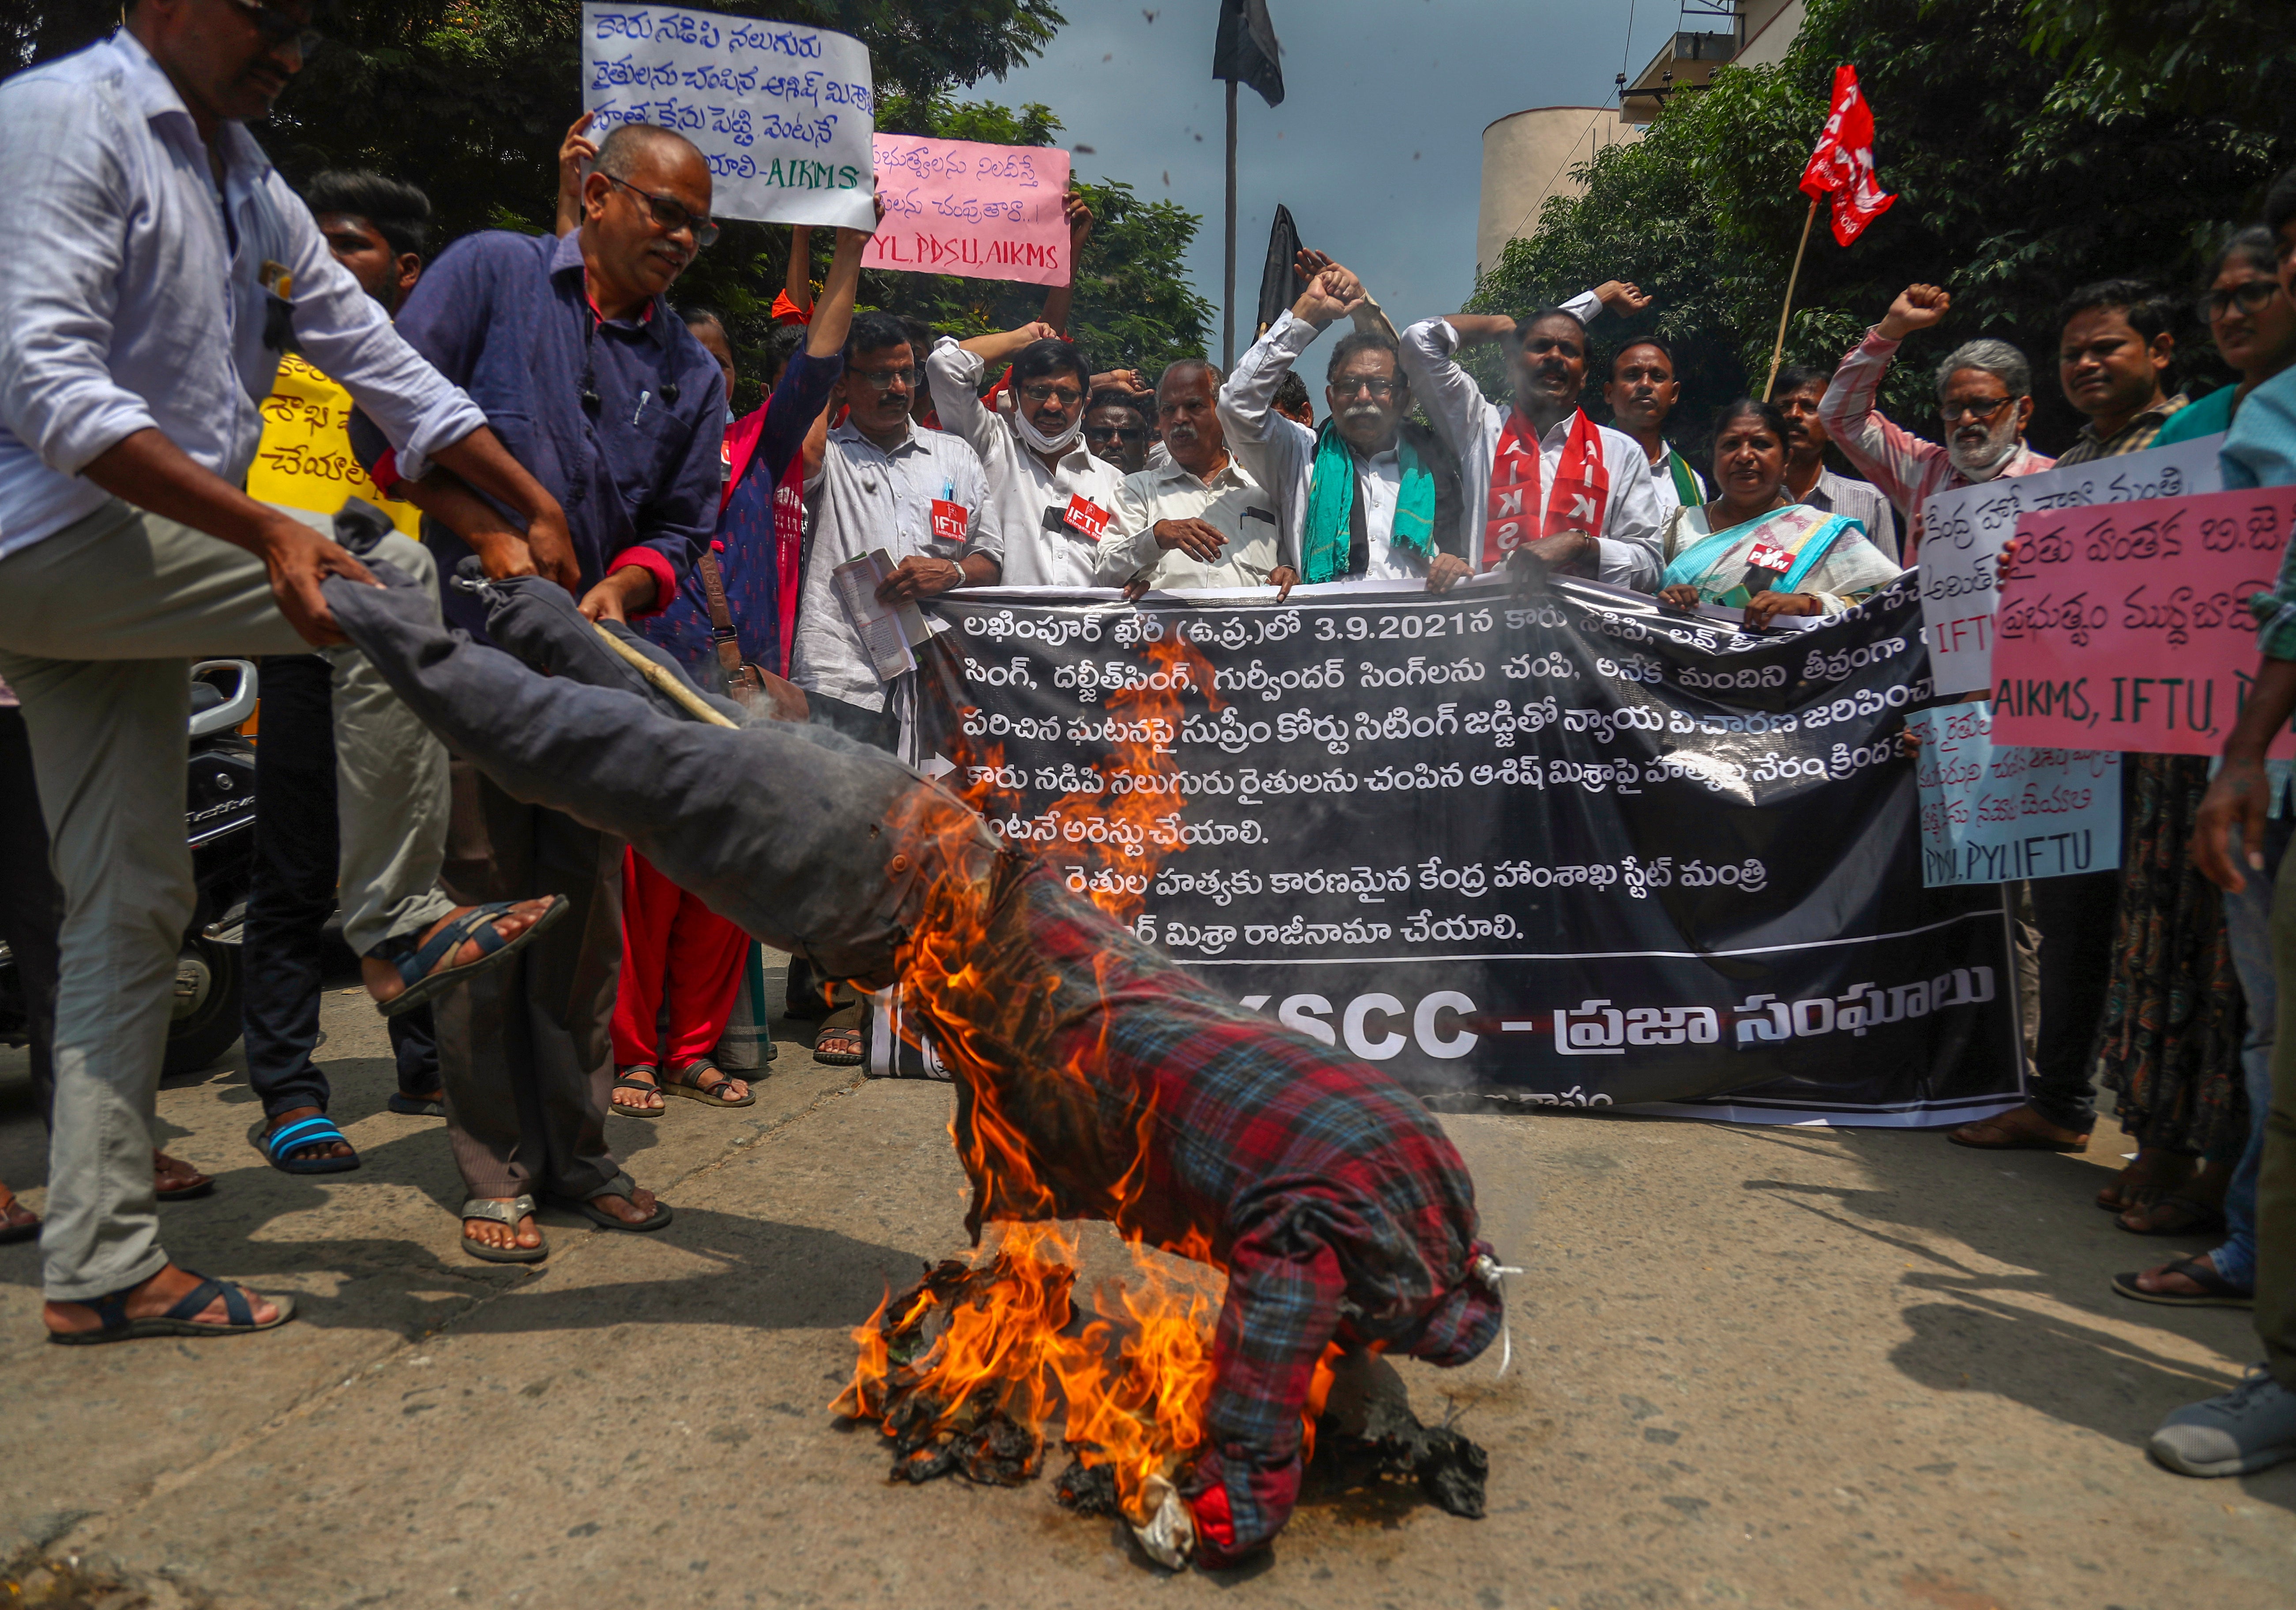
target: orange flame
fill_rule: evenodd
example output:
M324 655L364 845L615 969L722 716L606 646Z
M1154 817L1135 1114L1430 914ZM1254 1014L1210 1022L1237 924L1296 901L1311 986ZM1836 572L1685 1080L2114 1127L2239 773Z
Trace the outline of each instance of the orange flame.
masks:
M1136 1524L1148 1519L1144 1491L1151 1477L1173 1475L1201 1442L1210 1387L1218 1283L1180 1277L1125 1228L1143 1192L1155 1114L1143 1112L1132 1161L1095 1206L1127 1235L1134 1277L1095 1290L1089 1320L1076 1312L1077 1244L1071 1229L1052 1220L1060 1204L1033 1168L1025 1129L997 1109L999 1082L985 1072L1008 1065L1058 981L991 977L982 965L991 859L979 819L937 790L920 792L899 829L913 841L937 843L945 871L931 891L903 959L902 985L972 1096L970 1177L995 1182L1001 1235L967 1267L944 1265L895 1311L891 1298L854 1335L858 1351L854 1377L832 1407L841 1415L877 1420L909 1463L940 1467L997 1415L1019 1427L1039 1452L1054 1425L1086 1467L1109 1466L1120 1508ZM977 743L960 768L966 803L1068 874L1068 884L1120 923L1137 916L1161 862L1183 844L1177 747L1186 695L1214 704L1210 663L1192 645L1167 637L1144 645L1148 667L1104 698L1108 756L1039 816L1021 818L1000 747ZM1088 1045L1059 1071L1088 1097L1085 1066L1099 1047ZM1167 1250L1202 1265L1215 1261L1200 1235ZM980 1478L1004 1480L1016 1466L1008 1458Z

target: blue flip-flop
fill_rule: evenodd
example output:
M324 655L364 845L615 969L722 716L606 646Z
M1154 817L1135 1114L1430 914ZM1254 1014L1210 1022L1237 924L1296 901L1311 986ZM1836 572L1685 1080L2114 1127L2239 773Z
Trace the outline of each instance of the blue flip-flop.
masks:
M160 1317L128 1318L125 1307L134 1286L85 1302L95 1310L102 1323L97 1330L76 1333L48 1332L49 1342L65 1345L92 1345L152 1336L217 1336L251 1334L277 1327L293 1317L293 1299L284 1295L267 1296L278 1311L270 1322L256 1322L251 1305L239 1287L185 1269L201 1283ZM219 1296L225 1303L226 1324L196 1323L196 1317Z
M498 901L478 905L442 926L430 940L396 957L384 957L395 966L404 987L400 993L377 1005L381 1016L393 1017L427 1004L449 989L504 963L565 915L571 904L564 895L554 895L543 913L517 936L505 940L494 925L520 902ZM477 961L439 969L438 964L466 942L477 942L481 953Z
M324 1155L299 1159L287 1154L306 1146L339 1142L348 1145L348 1138L324 1114L307 1118L266 1134L266 1121L260 1121L250 1129L249 1139L275 1168L289 1175L318 1175L355 1171L362 1165L355 1151L350 1156Z

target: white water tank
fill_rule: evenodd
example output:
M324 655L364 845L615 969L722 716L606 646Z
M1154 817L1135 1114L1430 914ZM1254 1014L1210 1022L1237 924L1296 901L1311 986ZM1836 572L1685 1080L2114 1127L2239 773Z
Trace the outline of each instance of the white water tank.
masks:
M1578 195L1583 187L1571 177L1571 169L1606 146L1631 142L1641 131L1609 107L1562 107L1531 108L1496 120L1484 130L1476 258L1479 275L1495 267L1509 241L1535 230L1538 209L1551 195Z

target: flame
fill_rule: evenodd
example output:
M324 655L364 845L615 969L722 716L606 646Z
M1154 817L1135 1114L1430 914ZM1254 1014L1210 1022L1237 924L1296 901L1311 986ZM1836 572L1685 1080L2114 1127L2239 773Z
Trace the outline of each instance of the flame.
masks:
M967 1264L945 1263L857 1328L855 1376L832 1406L838 1414L876 1421L897 1447L896 1476L915 1479L960 1466L977 1480L1027 1479L1058 1425L1061 1437L1086 1468L1107 1467L1120 1509L1136 1525L1149 1519L1148 1483L1174 1476L1201 1444L1214 1374L1212 1338L1220 1277L1201 1269L1180 1275L1128 1228L1146 1189L1155 1113L1143 1111L1128 1162L1091 1207L1126 1236L1131 1272L1095 1290L1089 1319L1077 1310L1078 1244L1055 1195L1036 1172L1025 1128L999 1110L997 1069L1016 1065L1015 1047L1041 1043L1040 1007L1060 982L995 975L982 963L995 848L980 823L1018 818L1000 746L981 742L962 758L965 806L939 788L920 790L895 826L909 842L938 849L940 867L903 956L902 985L971 1097L968 1176L993 1183L1000 1233ZM1111 742L1106 758L1089 771L1098 787L1069 791L1013 836L1035 842L1075 890L1119 923L1136 918L1161 861L1182 845L1176 749L1185 695L1212 702L1212 669L1200 652L1173 637L1146 644L1147 669L1103 701ZM1099 1042L1087 1041L1052 1072L1087 1103ZM1162 1250L1217 1269L1209 1241L1194 1231ZM1318 1373L1317 1406L1330 1382L1327 1368Z

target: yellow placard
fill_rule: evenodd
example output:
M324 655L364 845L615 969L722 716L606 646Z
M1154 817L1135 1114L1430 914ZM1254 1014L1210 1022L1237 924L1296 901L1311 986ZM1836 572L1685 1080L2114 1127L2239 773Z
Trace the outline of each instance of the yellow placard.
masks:
M332 518L349 496L358 496L383 510L402 532L419 538L420 513L412 505L386 499L354 456L348 436L348 421L355 405L348 391L296 355L283 358L273 393L261 406L265 423L260 447L248 474L247 493L259 501Z

